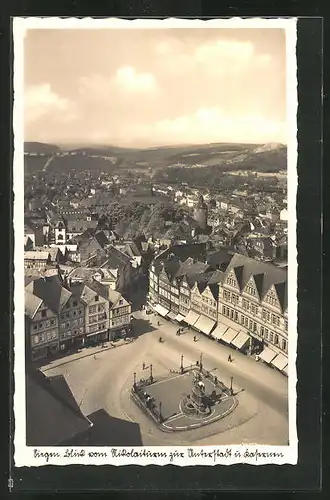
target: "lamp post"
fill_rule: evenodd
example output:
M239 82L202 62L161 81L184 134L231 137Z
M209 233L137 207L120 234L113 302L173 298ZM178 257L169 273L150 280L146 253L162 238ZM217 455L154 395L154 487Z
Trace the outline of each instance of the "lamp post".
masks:
M200 371L202 371L203 365L203 353L201 353L200 356L200 361L199 363L200 367Z
M181 362L180 369L182 375L184 370L183 361L184 357L185 356L181 355Z
M135 391L136 385L136 372L134 372L133 375L133 387Z
M150 381L152 384L153 380L153 374L152 370L153 366L154 365L150 364Z
M230 391L232 395L233 393L233 389L232 384L233 386L233 381L234 377L232 375L230 378Z

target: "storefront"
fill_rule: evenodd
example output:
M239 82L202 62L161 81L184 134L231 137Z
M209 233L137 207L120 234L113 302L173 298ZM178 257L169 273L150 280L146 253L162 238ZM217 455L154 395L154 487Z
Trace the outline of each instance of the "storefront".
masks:
M175 321L177 314L177 313L173 311L169 311L167 315L167 318L172 321Z
M252 335L250 337L250 347L249 345L250 354L258 354L262 352L264 348L264 343L263 339L259 339Z
M268 364L272 364L271 363L275 357L276 357L277 353L269 347L265 347L265 349L260 353L259 358L264 362Z
M215 321L201 314L200 316L194 325L194 328L198 330L207 335L209 335L216 323Z
M175 321L179 323L182 323L180 322L184 321L184 317L183 315L179 313L175 318Z
M185 317L183 321L190 326L194 326L198 319L199 319L200 316L201 315L194 311L192 309Z
M56 343L49 345L31 349L31 356L33 361L35 361L39 359L56 356L58 354L59 348L57 341Z
M110 329L109 332L109 340L114 341L112 340L117 340L123 338L125 338L132 335L132 326L131 324L127 324L125 325L121 325L115 328Z
M158 304L154 306L154 311L161 316L165 318L168 314L169 313L169 309L159 304Z
M96 346L104 342L108 341L109 337L108 330L102 330L104 331L99 331L91 333L86 335L86 339L85 344L86 347L91 346Z
M39 347L37 348L32 348L31 352L31 356L33 362L34 361L47 357L48 353L47 347Z
M232 340L231 344L237 349L243 352L246 352L250 345L250 341L251 337L246 333L244 331L240 331L238 335Z
M222 323L218 323L217 327L214 330L211 335L212 335L212 337L218 341L220 341L223 335L224 335L228 328L228 326Z
M271 361L271 365L277 369L278 370L285 373L284 370L287 366L288 364L288 360L287 356L281 353L280 353Z
M231 344L235 338L238 334L238 331L233 329L234 328L228 328L224 334L221 338L221 342L222 341L227 344Z

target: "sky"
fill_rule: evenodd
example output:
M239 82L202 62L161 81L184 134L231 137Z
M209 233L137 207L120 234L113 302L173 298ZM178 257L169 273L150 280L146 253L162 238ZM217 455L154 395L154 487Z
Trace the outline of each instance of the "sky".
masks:
M260 28L232 29L228 28L164 29L92 29L29 29L24 40L24 106L25 140L59 144L110 145L129 147L149 147L180 144L202 144L216 142L264 143L271 142L286 143L286 125L285 30L278 28L266 29Z

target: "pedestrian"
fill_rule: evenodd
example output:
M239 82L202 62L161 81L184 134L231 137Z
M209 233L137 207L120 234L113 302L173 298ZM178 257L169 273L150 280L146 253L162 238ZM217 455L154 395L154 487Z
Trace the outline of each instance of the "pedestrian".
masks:
M232 358L230 354L229 354L228 358L228 362L232 362Z
M142 367L144 371L145 369L145 362L143 362Z
M96 360L96 355L94 355L94 359Z
M197 339L196 340L196 336L195 337L194 335L193 340L195 343Z

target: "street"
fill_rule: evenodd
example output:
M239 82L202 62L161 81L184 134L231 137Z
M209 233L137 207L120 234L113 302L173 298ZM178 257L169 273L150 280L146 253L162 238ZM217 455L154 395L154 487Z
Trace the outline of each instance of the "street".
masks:
M144 311L135 313L134 328L138 337L134 342L112 349L100 351L93 355L70 361L70 355L64 364L45 366L41 369L49 376L60 374L64 375L83 413L87 415L99 409L104 409L112 416L139 423L144 445L208 445L243 444L252 443L261 444L284 445L288 444L288 401L287 378L271 368L244 355L194 332L188 331L179 336L174 335L179 326L153 316L146 316ZM168 434L159 430L154 424L134 403L129 397L135 371L137 379L148 378L151 363L154 377L166 376L172 371L179 370L182 354L184 367L193 364L200 359L201 353L204 367L212 372L229 387L231 378L239 403L237 408L229 415L220 421L196 430ZM228 362L228 354L232 354L233 362ZM164 339L163 343L158 342L160 336ZM193 341L193 336L197 336L197 342ZM144 361L146 368L142 366Z

